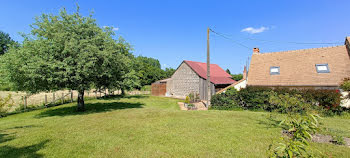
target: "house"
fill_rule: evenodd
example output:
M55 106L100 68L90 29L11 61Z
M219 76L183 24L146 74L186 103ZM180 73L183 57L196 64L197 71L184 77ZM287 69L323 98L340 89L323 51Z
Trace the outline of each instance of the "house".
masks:
M206 100L207 96L207 84L206 80L207 76L207 65L206 63L184 60L180 65L169 80L167 80L166 87L166 95L169 96L180 97L184 97L190 94L190 93L199 94L200 99ZM223 69L216 64L210 64L210 77L212 94L236 82L232 79L230 74L226 73Z
M240 80L220 90L215 93L219 94L218 93L226 92L227 89L233 87L237 90L239 91L240 89L245 88L246 88L247 84L247 74L248 74L246 66L244 66L243 74L243 78Z
M332 47L318 48L281 52L267 53L260 53L258 48L255 48L252 55L247 83L248 86L257 86L280 87L318 88L327 89L337 89L344 78L350 76L350 37L347 37L344 45Z
M255 86L278 87L303 88L328 89L337 89L344 78L350 77L350 37L346 37L344 45L330 47L307 49L268 53L260 53L259 48L255 48L254 47L248 74L244 81L246 81L246 86ZM234 87L237 83L235 83L229 87ZM224 89L219 92L223 92L227 89Z

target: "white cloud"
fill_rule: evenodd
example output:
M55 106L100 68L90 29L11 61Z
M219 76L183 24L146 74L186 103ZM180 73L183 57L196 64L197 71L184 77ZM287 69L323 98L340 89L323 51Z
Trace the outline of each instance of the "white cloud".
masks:
M246 32L252 34L261 33L269 29L270 28L266 27L263 26L259 28L248 27L241 30L241 32Z
M103 26L103 28L107 28L108 27L112 28L113 31L118 31L120 29L118 27L110 26Z

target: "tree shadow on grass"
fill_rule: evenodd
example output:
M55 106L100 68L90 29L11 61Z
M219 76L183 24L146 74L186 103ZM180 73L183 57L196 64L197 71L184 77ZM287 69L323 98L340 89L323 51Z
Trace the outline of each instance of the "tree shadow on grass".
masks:
M131 98L140 99L149 98L149 96L147 95L125 95L127 96L119 95L112 95L108 96L104 96L98 99L109 100L119 100L124 98L127 99L133 99Z
M45 144L50 141L46 140L39 143L33 145L21 147L15 147L7 145L3 146L0 147L0 157L3 158L9 158L13 157L16 158L21 157L36 158L45 157L41 154L40 154L36 152L43 148L44 148Z
M280 123L281 121L274 118L266 118L268 119L261 120L257 120L258 122L258 124L263 125L267 128L281 128Z
M3 129L5 130L0 130L0 144L5 142L10 141L14 139L15 139L15 132L13 133L4 133L5 131L15 129L33 128L34 127L40 127L42 126L34 125L24 125L22 126L17 126L9 128Z
M35 117L40 118L45 117L56 116L60 116L79 115L83 115L95 113L105 112L109 111L125 109L134 108L142 108L143 103L137 103L119 102L111 102L107 103L89 103L85 104L85 111L83 112L78 112L76 106L63 107L59 108L51 109L46 110L35 116Z
M12 134L8 134L0 133L0 144L5 142L13 140L15 138Z

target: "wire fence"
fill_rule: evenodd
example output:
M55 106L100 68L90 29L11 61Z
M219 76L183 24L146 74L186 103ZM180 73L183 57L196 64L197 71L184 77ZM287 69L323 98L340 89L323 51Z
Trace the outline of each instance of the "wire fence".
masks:
M5 111L10 112L29 109L39 107L45 107L58 105L76 101L78 96L78 92L77 91L65 90L60 90L62 91L49 92L45 92L36 94L28 95L27 93L23 92L4 91L0 91L0 97L3 98L8 97L6 96L11 95L11 102L9 106L5 107ZM108 90L99 91L93 90L89 90L91 91L85 91L84 94L84 98L89 99L95 99L112 95L120 95L122 91L114 91L109 92ZM127 91L126 94L131 95L151 94L150 93L150 91L140 91L134 90L136 91Z

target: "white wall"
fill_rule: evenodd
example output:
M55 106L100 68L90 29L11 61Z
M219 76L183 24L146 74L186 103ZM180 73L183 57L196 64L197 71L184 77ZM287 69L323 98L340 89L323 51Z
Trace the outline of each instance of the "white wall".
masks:
M243 88L245 88L247 84L247 80L245 80L235 85L234 88L238 91Z
M343 99L341 102L340 106L348 108L350 108L350 99ZM342 94L344 98L346 96L350 93L347 92L343 92L340 94Z

